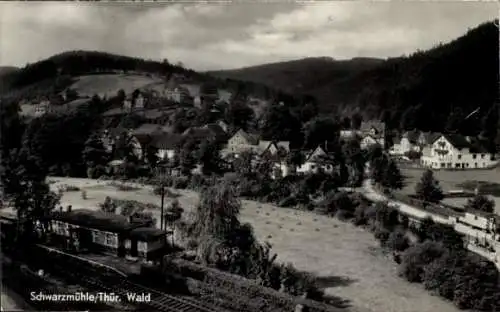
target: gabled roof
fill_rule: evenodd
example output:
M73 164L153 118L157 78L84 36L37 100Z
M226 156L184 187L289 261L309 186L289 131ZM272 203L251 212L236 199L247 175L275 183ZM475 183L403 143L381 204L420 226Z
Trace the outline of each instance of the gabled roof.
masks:
M425 144L430 144L434 143L437 139L441 137L442 134L438 132L422 132L421 135L423 138L425 142Z
M63 212L57 211L53 212L51 216L53 220L58 220L72 224L86 227L103 231L118 232L116 233L127 231L134 228L143 226L143 224L134 224L130 223L127 217L112 213L107 213L100 211L95 211L83 209L78 209L70 212L64 211Z
M114 108L107 111L102 114L102 116L107 117L122 115L128 113L121 107L117 107L119 108Z
M157 134L162 132L163 131L162 126L155 124L149 124L145 123L147 124L143 124L137 128L133 130L132 131L132 135L136 136L145 135L149 135L149 136Z
M363 132L367 132L371 130L373 127L377 132L381 133L385 132L385 123L377 121L366 121L368 122L363 121L361 124L360 129Z
M131 230L128 236L133 239L138 239L136 240L148 242L156 239L162 236L173 233L171 231L167 232L156 228L148 227L141 227Z
M259 136L254 134L250 134L246 132L242 129L239 129L233 136L233 137L239 134L240 135L251 144L254 145L258 145L259 143Z
M151 146L152 146L158 149L172 150L178 148L182 140L182 136L177 134L168 133L164 133L159 135L154 136L152 141L151 142Z
M280 148L281 148L288 152L290 151L290 142L288 141L279 141L277 142L276 143L277 147Z
M470 148L471 146L470 142L467 140L465 136L458 134L445 134L444 136L446 140L456 148Z
M223 139L222 138L228 139L227 138L227 134L220 125L215 123L211 123L204 126L204 128L208 129L214 133L216 137Z
M320 160L321 157L327 157L328 155L326 151L320 146L318 146L311 152L306 156L306 162L312 162Z

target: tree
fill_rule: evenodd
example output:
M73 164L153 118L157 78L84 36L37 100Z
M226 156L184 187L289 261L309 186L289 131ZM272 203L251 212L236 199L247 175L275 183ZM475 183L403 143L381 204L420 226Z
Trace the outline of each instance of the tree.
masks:
M304 147L310 149L316 148L319 144L323 146L326 142L328 146L328 150L333 150L339 143L340 131L340 127L339 123L335 120L331 118L325 117L317 117L306 123L303 127L304 137Z
M266 108L259 121L259 128L263 139L270 140L276 140L289 141L295 143L300 138L301 122L291 111L289 107L275 102Z
M495 206L495 202L486 196L478 194L471 199L468 200L466 205L465 207L467 211L468 209L481 211L489 213L493 213L494 211Z
M112 214L116 213L117 207L116 203L108 196L106 196L105 201L101 204L100 205L101 211Z
M460 107L456 107L451 113L448 117L446 122L445 129L447 133L452 133L461 132L463 124L464 124L464 120L466 116L462 109Z
M483 118L482 123L482 135L487 139L489 152L493 154L496 152L496 139L498 134L498 130L500 126L500 120L499 105L495 104L488 112Z
M41 164L40 159L35 155L31 154L28 148L24 147L19 150L12 150L9 154L7 159L3 159L2 177L3 191L7 199L12 202L16 211L19 222L17 237L23 237L29 241L32 237L36 224L39 223L42 236L44 236L48 228L47 217L59 202L60 198L57 194L51 191L49 186L45 181L47 172Z
M349 129L353 128L351 126L351 120L348 116L344 116L346 117L342 118L342 129Z
M184 143L179 153L179 165L182 173L186 175L191 175L191 170L195 168L197 159L196 158L197 142L193 137L188 137Z
M159 161L158 153L158 149L153 146L150 144L149 143L146 147L145 152L145 158L151 168L151 169L155 168Z
M429 169L422 174L421 181L417 184L415 189L417 197L424 201L435 203L440 202L444 197L443 192L440 186L438 181L434 178L433 171Z
M387 166L383 169L381 184L384 187L391 190L396 189L402 189L404 185L404 178L396 163L393 159L390 159Z
M241 207L241 204L233 188L228 184L224 182L211 187L203 191L201 195L200 202L196 210L196 216L192 226L196 237L200 237L209 236L220 239L224 241L230 239L231 235L240 225L238 218Z
M221 169L221 162L222 162L220 154L221 147L219 143L213 138L209 138L202 141L198 148L197 153L197 158L198 162L202 165L202 169L204 174L219 173Z
M356 113L352 115L351 120L351 125L353 129L358 130L360 129L363 119L362 115L358 113Z
M134 148L132 144L132 137L126 132L122 132L118 137L114 147L114 158L117 159L125 159L126 162L136 163L138 161L137 157L134 152Z
M444 254L445 250L439 243L434 242L430 241L426 241L426 242L415 245L406 250L402 258L402 262L400 266L400 274L404 277L410 282L422 282L424 272L424 268L433 261L439 258Z
M225 119L229 124L230 128L234 131L239 129L248 130L252 120L254 117L254 113L252 109L244 102L240 101L235 101L230 103L227 107L225 111Z
M254 160L254 154L250 151L245 151L242 153L240 153L239 157L234 160L233 164L235 172L239 174L241 176L247 176L251 174L253 169L252 162L253 158Z
M175 234L175 223L179 220L180 220L184 211L184 210L180 205L178 200L174 199L170 205L169 205L165 211L164 221L169 223L170 223ZM166 229L166 224L162 227L162 228Z
M99 135L96 133L91 135L87 141L85 142L85 146L83 152L83 159L88 167L94 167L98 165L104 165L108 163L109 159L109 155L103 144L102 140Z
M349 179L348 180L348 185L353 186L360 186L364 177L364 172L366 159L365 158L362 150L361 149L359 140L352 139L354 140L349 140L343 144L342 149L342 153L343 153L348 172Z

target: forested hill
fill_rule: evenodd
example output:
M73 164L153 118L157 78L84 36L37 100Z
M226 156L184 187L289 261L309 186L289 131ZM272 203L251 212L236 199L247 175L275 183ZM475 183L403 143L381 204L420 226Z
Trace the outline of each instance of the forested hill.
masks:
M207 73L216 77L233 79L263 83L270 86L291 92L299 90L308 90L315 89L331 82L333 79L340 80L373 67L383 62L381 59L359 58L348 60L337 60L327 57L313 57L303 59L283 62L273 63L254 66L231 70L219 71L212 71Z
M91 51L70 51L55 55L35 63L29 64L22 68L15 70L6 70L4 74L0 74L0 97L18 100L22 98L30 98L40 96L48 96L63 90L74 82L74 78L84 75L95 74L115 73L119 72L157 75L166 78L173 74L180 74L190 82L203 83L209 83L215 86L232 91L244 88L246 92L263 98L269 97L273 92L268 86L249 82L242 83L231 79L220 79L176 65L170 63L166 60L161 62L133 57L124 56L101 52Z
M450 118L458 120L481 106L480 115L485 114L498 98L499 66L499 38L498 29L492 21L470 30L464 35L448 43L439 45L427 51L419 51L409 56L380 61L369 59L355 59L348 61L337 61L325 58L308 59L253 67L236 70L212 72L216 77L226 77L265 83L285 89L300 89L301 92L310 93L318 99L321 109L326 112L335 111L341 108L353 109L357 108L368 117L384 117L396 127L403 123L409 123L403 127L416 127L431 130L442 130Z

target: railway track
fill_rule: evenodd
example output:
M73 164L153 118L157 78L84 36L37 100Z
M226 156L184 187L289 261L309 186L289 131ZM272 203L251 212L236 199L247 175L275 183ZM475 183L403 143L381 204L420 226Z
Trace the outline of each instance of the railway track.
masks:
M215 307L209 306L194 299L174 296L130 281L127 277L121 276L114 272L102 272L86 263L76 261L72 258L71 263L64 263L61 258L50 263L50 267L45 268L49 273L66 279L99 292L113 293L119 295L121 300L120 304L133 305L148 311L171 312L229 312ZM128 300L129 294L134 294L138 295L145 294L150 294L150 302L137 302Z

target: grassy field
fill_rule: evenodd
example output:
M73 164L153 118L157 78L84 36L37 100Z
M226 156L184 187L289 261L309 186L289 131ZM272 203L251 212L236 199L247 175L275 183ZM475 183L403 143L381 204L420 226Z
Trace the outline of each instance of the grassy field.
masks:
M86 95L91 96L95 94L102 96L106 95L108 97L116 95L119 90L123 89L127 94L132 93L135 89L144 87L153 84L160 83L162 80L158 78L149 77L144 75L108 74L104 74L102 75L94 75L80 76L78 79L70 88L74 89L81 95Z
M376 312L417 312L428 311L455 312L459 311L452 304L430 294L419 285L409 283L397 276L397 267L382 251L371 233L339 220L320 216L307 212L281 208L272 205L242 200L241 220L252 224L259 240L270 242L280 261L293 263L297 268L315 273L321 277L322 286L326 288L327 293L349 300L355 311ZM98 204L103 202L106 196L123 199L135 200L160 205L159 197L152 195L151 189L143 189L128 191L120 191L108 182L82 179L56 179L60 182L50 184L55 190L61 183L77 186L82 190L86 190L88 199L83 200L80 191L65 192L61 202L65 206L71 204L73 209L82 208L98 209ZM190 191L175 190L179 195L178 200L186 212L192 211L198 201L198 194ZM157 210L155 218L160 218Z
M500 169L496 168L491 170L471 170L453 171L435 170L434 173L435 178L439 180L440 184L444 191L457 190L464 189L462 183L470 181L478 181L496 183L500 183ZM401 169L406 178L406 185L401 192L405 194L414 194L416 184L420 181L423 171L422 169ZM467 202L467 198L449 198L444 200L445 203L456 206L462 206ZM500 197L496 197L490 196L496 202L496 212L500 215Z

